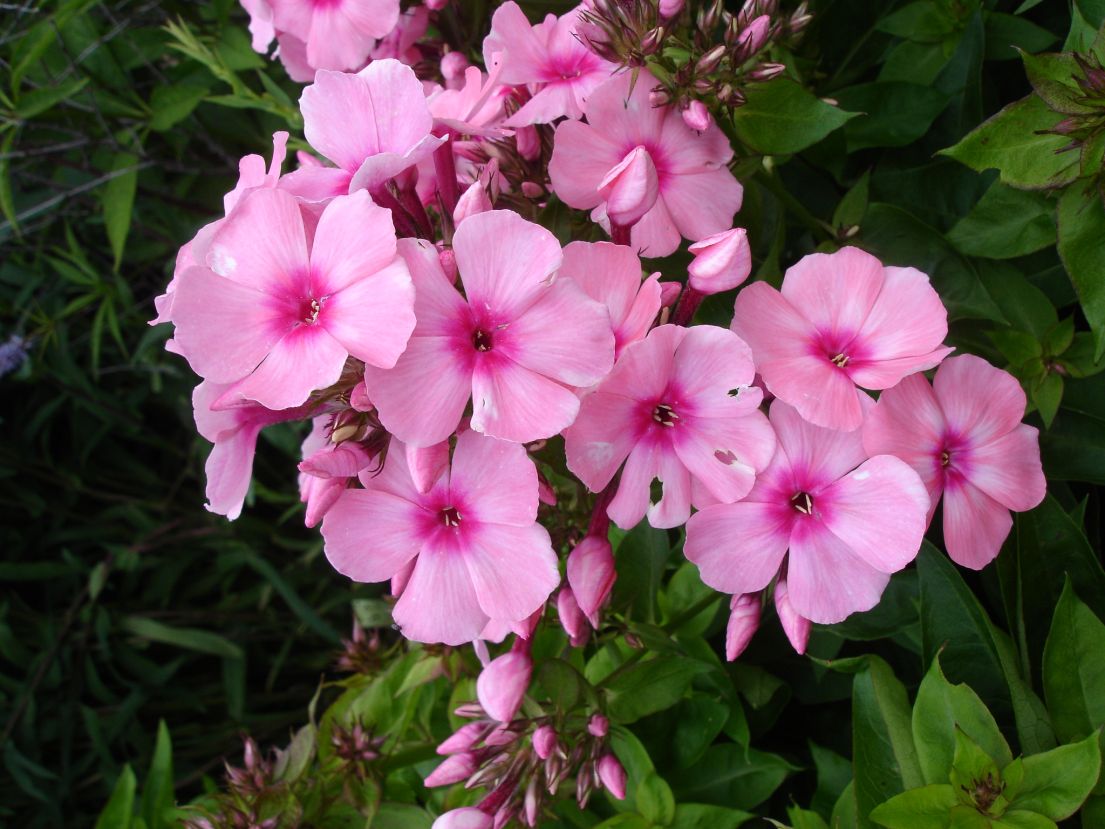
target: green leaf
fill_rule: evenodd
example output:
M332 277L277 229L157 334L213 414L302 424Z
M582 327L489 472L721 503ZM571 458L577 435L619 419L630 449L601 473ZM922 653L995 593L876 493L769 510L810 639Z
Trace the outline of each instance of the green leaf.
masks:
M914 789L897 795L874 809L871 813L871 820L888 829L947 829L950 811L958 802L955 790L952 786L945 783Z
M638 620L656 623L658 619L657 599L666 563L671 553L671 547L666 532L653 528L646 521L642 521L627 534L616 548L616 569L617 573L612 602L615 607L628 606L632 616Z
M1046 701L1057 736L1065 742L1083 738L1105 724L1105 625L1076 595L1068 578L1054 613L1054 617L1043 655L1043 684Z
M1017 58L1019 50L1031 53L1039 52L1055 43L1058 38L1051 32L1039 26L1023 17L990 11L985 18L986 60L1001 60Z
M845 231L860 224L867 210L869 198L870 171L866 171L849 190L838 204L833 214L832 225L839 231Z
M1036 55L1026 52L1021 55L1027 76L1035 91L1052 110L1066 114L1080 114L1092 112L1094 108L1084 103L1084 95L1072 78L1082 75L1072 53L1044 54Z
M1033 812L1014 810L1005 812L1000 819L991 821L990 826L994 829L1057 829L1056 824L1048 818Z
M852 697L853 758L855 778L855 794L859 827L870 826L868 816L874 807L900 792L921 786L924 782L910 726L910 711L905 689L886 662L876 656L869 656L866 669L855 675Z
M384 802L379 805L376 813L371 822L371 829L431 829L434 819L424 809L403 803Z
M651 772L636 786L636 807L640 814L654 824L666 826L674 819L675 803L671 788L656 772Z
M735 111L734 128L739 139L754 150L766 155L779 155L796 153L814 144L856 115L825 103L790 78L781 77L765 83L750 85L747 89L747 102Z
M680 701L676 709L676 723L672 747L676 764L681 767L687 767L697 762L724 727L730 714L729 705L704 695L699 694ZM734 700L733 705L740 706L739 702Z
M1043 353L1039 342L1058 320L1057 312L1046 294L1026 278L1020 270L1009 263L984 261L978 263L980 277L990 296L994 299L1006 321L1015 329L1029 334L1034 346L1029 349L1031 356L1039 356Z
M948 97L931 86L899 81L878 81L840 89L833 94L843 109L857 115L843 126L849 153L871 147L896 147L910 144L926 133L932 123L948 103Z
M1030 389L1030 397L1033 404L1037 409L1043 421L1045 429L1050 428L1059 408L1063 393L1064 385L1062 377L1054 372L1047 372L1041 380Z
M829 829L824 819L816 812L799 808L795 806L790 806L787 811L787 815L791 825L792 829ZM775 823L778 827L783 825Z
M573 666L561 659L551 659L542 663L539 672L539 680L540 684L557 710L562 711L569 711L576 706L583 694L586 681Z
M1012 188L996 180L966 217L960 220L947 234L948 241L960 252L967 255L999 259L1009 259L1029 254L1055 243L1056 239L1053 202L1042 194ZM1000 298L995 295L1000 305Z
M979 781L1000 779L1000 769L992 757L958 727L955 733L955 752L949 779L954 789L960 792L971 792Z
M781 757L752 749L747 750L735 744L725 743L711 746L700 761L690 768L677 771L668 777L679 802L692 801L737 808L743 810L752 809L770 797L794 768Z
M170 817L166 815L174 807L172 751L170 733L164 721L159 721L157 738L148 774L144 783L141 799L141 815L148 829L157 829L170 826Z
M134 773L129 765L125 765L117 781L109 800L100 814L95 825L95 829L129 829L133 821L136 781Z
M734 809L718 806L703 804L684 803L676 805L674 818L671 824L671 829L735 829L755 817L755 815Z
M129 634L155 642L227 658L242 659L244 655L240 647L223 636L199 629L172 627L148 618L137 616L129 616L122 620L121 627Z
M102 206L106 231L114 258L114 268L117 270L121 262L132 219L132 213L137 186L138 166L138 157L132 153L124 152L116 154L110 168L111 172L117 174L107 182L102 192Z
M1078 175L1078 159L1072 152L1056 153L1069 142L1066 137L1040 133L1055 125L1060 118L1037 95L1031 95L1006 107L963 138L959 143L939 153L955 159L978 172L996 167L1003 183L1023 189L1041 189L1061 187L1073 181Z
M850 760L828 749L809 741L809 746L816 770L817 776L816 789L810 803L810 807L825 815L830 814L834 806L846 789L850 787L852 779L852 769Z
M160 86L154 89L149 102L151 110L150 128L157 131L167 131L186 118L198 105L208 93L208 87L186 83L180 83L169 86Z
M875 27L880 31L912 41L924 43L937 43L946 39L958 29L958 22L946 5L928 0L917 0L881 19Z
M1023 779L1016 795L1010 803L1010 809L1035 812L1057 821L1065 819L1075 813L1092 791L1100 774L1101 758L1099 746L1099 734L1095 733L1080 742L1059 747L1044 753L1023 758Z
M631 666L613 678L605 687L609 694L608 711L613 721L625 724L634 722L642 717L670 707L685 695L695 676L713 670L713 666L700 661L676 655L663 655Z
M850 782L841 795L834 806L831 815L830 824L833 829L857 829L859 823L857 811L858 809L855 795L854 782Z
M89 78L74 78L59 84L42 87L19 97L16 109L16 115L20 118L25 120L30 119L46 111L62 101L71 97L84 88L89 82Z
M919 761L925 782L931 784L946 782L955 754L957 728L977 743L1001 766L1011 762L1012 754L991 713L975 692L965 684L951 685L944 676L937 656L920 685L912 714L912 731Z
M1105 237L1105 204L1095 189L1088 199L1079 187L1071 187L1060 196L1058 212L1058 250L1071 281L1078 295L1080 304L1095 338L1096 346L1094 357L1096 362L1105 352L1105 258L1102 254L1102 241Z

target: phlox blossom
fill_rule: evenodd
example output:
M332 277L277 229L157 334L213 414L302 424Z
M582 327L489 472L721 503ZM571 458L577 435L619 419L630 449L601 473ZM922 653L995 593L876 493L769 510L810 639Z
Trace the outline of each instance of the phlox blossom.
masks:
M1026 396L1015 378L974 355L961 355L942 362L931 385L922 375L912 375L884 393L863 425L863 441L867 452L893 454L908 463L923 479L931 499L930 514L943 494L943 530L945 544L951 559L964 566L979 570L996 557L1012 526L1010 511L1026 511L1036 506L1045 498L1046 482L1041 465L1037 429L1020 422L1025 410Z
M543 604L559 582L557 560L547 531L536 522L538 495L536 468L522 446L467 431L458 436L450 470L444 471L426 492L420 492L413 482L403 452L390 451L380 474L362 474L363 489L348 489L324 517L322 527L326 555L336 570L357 581L374 582L390 579L413 560L413 570L394 609L394 618L410 640L456 645L475 639L490 620L511 623L526 619Z
M455 430L470 398L473 402L471 429L506 440L524 442L554 436L574 420L580 405L574 388L590 386L603 377L612 366L614 341L606 308L588 297L572 280L555 276L563 258L560 245L550 232L510 211L497 210L466 217L454 235L453 248L465 296L460 294L442 270L436 248L427 242L413 243L405 248L415 287L417 324L406 349L392 370L366 367L365 384L386 429L404 441L420 446L440 442Z
M740 208L744 191L727 166L733 155L732 146L715 123L700 133L688 128L675 107L652 107L648 94L657 81L644 69L637 73L623 72L609 79L591 93L585 107L587 122L566 121L557 126L549 172L553 190L569 207L593 210L594 219L607 223L607 194L624 195L607 177L624 163L643 172L646 183L651 181L650 168L655 170L656 191L653 206L632 226L631 245L648 257L666 256L678 248L681 236L696 241L730 229L735 212Z
M779 445L769 467L761 472L752 491L740 502L709 507L694 515L687 524L686 557L698 566L705 584L733 595L760 592L785 567L789 606L801 617L819 623L836 623L855 612L874 608L891 576L915 558L924 533L929 500L921 479L906 463L891 455L866 456L860 431L829 430L806 422L791 405L777 399L771 404L770 417Z
M906 376L937 365L952 349L940 346L947 333L947 312L925 274L913 268L885 267L875 257L855 247L845 247L831 254L811 253L786 271L781 291L759 281L746 287L738 294L731 328L747 341L755 356L757 368L766 386L775 396L796 408L803 418L825 428L853 430L863 423L862 394L856 387L877 390L890 388Z
M758 409L763 393L750 385L755 374L748 347L733 333L715 326L681 327L666 324L651 331L645 339L626 346L608 377L585 397L577 420L565 433L568 468L593 491L604 489L625 462L616 494L606 512L621 528L632 528L647 514L651 526L668 529L686 523L692 504L699 506L738 500L751 490L757 473L769 464L776 442L766 418ZM650 504L651 485L656 478L663 482L662 498Z
M313 419L312 429L302 444L302 460L298 466L299 474L298 479L301 501L306 505L305 522L306 527L314 527L321 521L326 512L338 499L353 479L363 470L374 467L378 462L361 443L354 441L344 441L338 444L333 443L330 438L332 417L328 416L319 416Z
M278 31L290 35L305 44L306 61L313 69L336 70L357 70L364 64L377 40L389 34L399 21L400 0L269 0L273 28Z
M234 384L223 397L253 400L274 411L304 404L311 392L337 382L350 355L374 366L393 366L414 327L414 291L406 265L397 250L390 213L374 204L364 191L334 199L327 205L311 235L297 199L280 189L258 189L248 194L216 233L207 252L207 267L194 267L182 273L175 291L172 310L177 346L197 374L216 383Z

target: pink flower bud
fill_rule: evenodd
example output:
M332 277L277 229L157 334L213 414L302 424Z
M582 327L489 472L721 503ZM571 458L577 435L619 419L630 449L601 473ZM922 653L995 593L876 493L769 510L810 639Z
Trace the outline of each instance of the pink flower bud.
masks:
M392 597L399 598L402 594L413 572L415 560L413 559L392 577L390 585Z
M773 63L762 63L746 75L750 81L765 81L770 80L784 73L786 69L785 64Z
M685 124L691 129L697 132L702 132L706 130L712 122L712 117L706 105L701 100L692 100L681 112L682 118Z
M703 294L710 295L735 288L747 279L751 272L751 253L745 229L735 228L705 238L691 245L688 250L695 256L688 269L690 286Z
M586 616L582 613L570 587L565 585L557 594L557 612L562 627L569 637L573 647L577 647L585 642L588 631Z
M545 477L538 471L538 491L539 501L544 504L551 506L556 506L557 502L557 498L555 490Z
M455 283L459 274L454 251L450 248L445 248L439 252L439 262L445 275L451 282Z
M493 660L480 674L477 680L477 696L481 705L490 717L501 722L508 722L512 720L519 709L530 681L532 670L532 661L528 653L520 651L512 651Z
M557 748L557 736L555 731L550 725L542 725L536 729L532 737L533 748L538 757L543 760L547 760Z
M537 779L535 775L530 780L526 788L524 799L524 816L526 825L532 827L536 827L539 805L539 800L537 790Z
M468 59L462 52L456 51L450 51L441 57L440 68L442 76L447 80L452 80L463 76L466 68L470 65Z
M442 11L448 4L448 0L424 0L424 4L427 9L431 11ZM438 829L435 824L434 829Z
M655 205L659 192L657 171L651 156L643 146L639 145L632 150L613 168L606 175L599 185L598 192L605 199L607 216L614 225L631 226L644 216Z
M607 718L601 714L596 713L589 719L587 727L588 733L597 738L603 738L607 735L609 728L609 722Z
M811 624L809 620L799 615L789 601L789 593L786 578L780 578L776 585L774 593L774 599L776 610L785 633L792 646L798 654L804 654L808 641Z
M676 303L683 287L680 282L668 281L660 281L661 292L661 308L670 308Z
M468 187L458 200L456 207L453 212L454 225L459 227L463 220L467 217L492 210L493 206L485 188L480 181L476 181Z
M754 19L740 36L739 48L742 59L746 59L762 49L767 42L770 33L771 19L769 15L763 14Z
M532 181L523 181L521 185L521 192L526 198L535 199L541 197L545 192L544 186Z
M431 829L492 829L493 823L492 817L477 808L471 807L465 807L447 812L438 817L434 822Z
M447 440L439 443L424 447L414 447L409 444L405 445L405 459L413 482L419 493L426 493L436 483L448 466L449 460L449 445Z
M517 740L519 736L518 732L504 725L498 725L490 732L485 739L485 743L490 746L501 746L506 745Z
M540 156L541 150L541 143L539 135L535 127L531 126L525 126L514 129L516 145L519 154L525 159L529 161L535 160Z
M603 786L613 796L618 799L625 799L627 775L623 766L613 754L607 753L601 757L598 763L598 774Z
M759 594L742 594L732 596L730 603L730 617L727 625L726 636L726 659L733 662L746 648L759 625L761 610Z
M566 568L568 581L578 607L587 617L595 628L599 627L600 612L609 597L616 577L614 558L610 544L605 538L589 535L574 548L569 555Z
M427 787L434 787L451 785L466 779L472 775L477 769L476 755L469 751L449 756L429 775L425 778L424 782Z
M682 10L686 0L660 0L658 8L661 17L668 18L678 15Z
M467 724L461 727L437 747L436 752L440 755L450 755L467 751L482 737L487 728L486 723L475 722Z

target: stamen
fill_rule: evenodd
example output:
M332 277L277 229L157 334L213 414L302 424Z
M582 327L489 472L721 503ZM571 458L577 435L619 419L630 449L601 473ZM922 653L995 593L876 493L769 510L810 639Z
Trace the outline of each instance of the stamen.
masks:
M443 522L446 527L455 528L461 525L462 517L455 507L450 506L445 508L441 511Z
M305 315L302 321L307 324L313 324L317 321L320 311L321 306L318 300L312 298L310 301L308 306L304 309Z
M472 333L472 342L475 349L480 352L486 352L492 350L493 344L492 334L481 329L478 329Z
M674 427L680 418L670 405L664 404L658 404L655 408L652 414L653 420L663 426L668 427Z
M790 500L793 508L798 512L807 515L812 515L812 498L807 492L799 492L792 496Z
M831 358L830 362L831 362L841 368L846 367L850 358L846 355L842 353L838 353L837 355Z
M945 450L941 453L940 457L941 467L947 467L950 462L951 456L950 452Z

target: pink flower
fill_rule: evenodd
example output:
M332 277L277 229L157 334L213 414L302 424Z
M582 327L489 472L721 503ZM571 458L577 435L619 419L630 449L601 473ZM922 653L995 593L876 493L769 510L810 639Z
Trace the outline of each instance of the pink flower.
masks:
M306 44L306 61L315 69L338 70L355 70L363 65L376 42L394 29L399 19L399 0L281 0L268 0L272 10L272 21L276 29L289 34Z
M251 34L251 43L253 50L264 55L275 36L275 32L272 21L272 10L269 0L240 0L242 6L250 17L249 30Z
M730 602L730 616L727 624L726 635L726 661L734 661L747 647L760 624L761 608L760 595L755 594L737 594L732 596Z
M492 816L474 807L464 807L445 812L435 820L431 829L493 829L493 820Z
M599 57L584 45L576 30L579 23L580 8L575 9L558 18L550 13L542 23L532 26L516 2L505 2L495 12L492 19L492 28L483 45L486 65L491 66L491 55L503 52L503 70L500 83L515 86L535 85L537 89L533 97L506 122L507 126L518 127L539 123L549 123L563 116L577 119L582 117L584 104L591 92L611 75L616 66Z
M467 751L483 738L490 727L487 723L480 721L466 724L462 726L435 749L437 754L446 756Z
M775 444L771 428L758 407L763 394L750 386L754 375L750 351L736 335L715 326L680 327L667 325L652 330L644 340L627 346L608 377L584 399L578 419L565 433L567 466L594 492L605 488L625 460L618 489L606 512L620 527L631 528L647 515L653 527L674 528L687 521L692 503L698 506L736 501L750 491L758 471L768 466ZM650 489L655 478L663 482L663 494L658 503L650 503Z
M481 672L477 680L477 696L480 704L491 718L502 723L508 723L513 720L521 705L532 675L533 663L528 651L528 643L521 648L515 648L491 661ZM523 643L527 640L516 640Z
M475 639L490 619L520 623L541 607L560 580L548 532L535 522L538 502L536 469L522 447L467 431L458 437L451 467L423 494L414 486L402 452L389 451L383 470L376 477L362 475L363 490L348 490L324 517L322 528L327 558L338 571L358 582L378 582L393 577L414 559L414 569L394 609L394 618L408 639L457 645Z
M608 599L616 578L614 557L609 541L603 537L588 535L569 554L566 567L567 579L579 608L587 617L593 627L598 628L602 608Z
M576 209L593 209L592 219L608 223L606 198L601 189L608 176L634 153L647 155L656 172L658 194L655 203L632 228L632 246L650 257L666 256L678 248L681 236L695 241L729 229L742 200L743 188L726 167L734 152L716 123L699 133L687 127L676 108L668 107L653 108L649 102L649 91L657 81L642 69L634 82L633 73L619 73L592 92L586 106L587 124L568 120L557 127L549 172L554 191L565 203Z
M429 10L424 5L415 5L400 14L397 24L371 51L371 59L375 61L393 58L411 66L416 65L423 55L416 45L425 36L429 26Z
M565 247L559 277L572 279L589 297L607 306L615 341L615 357L628 344L644 338L660 310L661 304L661 290L658 273L642 281L641 262L631 248L605 242L572 242Z
M376 463L374 458L359 442L345 441L336 445L330 439L330 416L315 417L312 430L302 444L303 461L298 465L300 498L306 505L305 526L314 527L320 522L328 509L339 499L351 480L355 479L362 470L372 467Z
M510 211L491 211L469 216L457 230L452 244L467 300L459 294L442 271L435 248L424 242L407 258L417 290L415 308L418 322L406 350L392 370L366 369L365 381L385 427L403 440L419 446L439 442L455 430L470 397L473 401L472 429L504 440L526 442L555 435L574 420L580 406L574 388L591 386L611 369L614 340L605 308L587 297L571 279L554 278L563 255L553 234Z
M899 459L885 454L867 459L860 433L829 430L805 422L792 407L776 399L769 413L779 443L770 467L759 475L754 488L742 502L709 507L692 517L687 526L686 557L699 566L704 583L733 595L759 592L771 582L787 557L788 601L798 615L818 623L836 623L855 612L872 608L878 601L891 575L906 566L918 553L925 527L928 497L917 474Z
M846 247L832 254L810 254L788 269L780 292L762 282L749 285L738 294L732 328L750 344L759 372L769 390L812 423L832 429L857 430L863 419L860 394L855 387L882 390L894 386L905 376L937 365L952 349L940 346L947 333L947 313L925 274L911 268L885 267L874 257L854 247Z
M305 88L300 100L306 140L318 151L350 176L350 190L366 189L373 190L431 155L444 139L430 134L434 123L420 82L411 68L395 60L388 59L373 62L355 75L319 70L313 84Z
M714 234L691 245L688 250L695 256L688 268L690 287L703 294L711 295L735 288L745 281L751 273L751 253L745 228L734 228L718 234Z
M193 267L181 275L172 306L178 347L197 374L216 383L235 383L225 397L253 400L274 411L304 404L311 392L337 382L349 355L376 366L394 366L414 326L413 289L406 265L396 254L396 242L389 212L375 205L365 192L337 198L326 207L310 240L298 201L280 189L258 189L247 195L214 236L207 257L208 267Z
M625 799L626 793L626 783L627 777L625 769L613 754L607 753L600 758L597 769L600 780L604 788L616 799Z
M1041 466L1037 429L1020 422L1027 404L1024 393L1014 377L971 354L947 359L938 369L932 386L919 373L884 392L862 428L864 445L867 451L895 455L915 469L925 483L931 499L930 516L943 493L943 532L950 558L967 568L981 569L997 555L1012 526L1010 511L1022 512L1037 506L1045 496L1046 483Z

